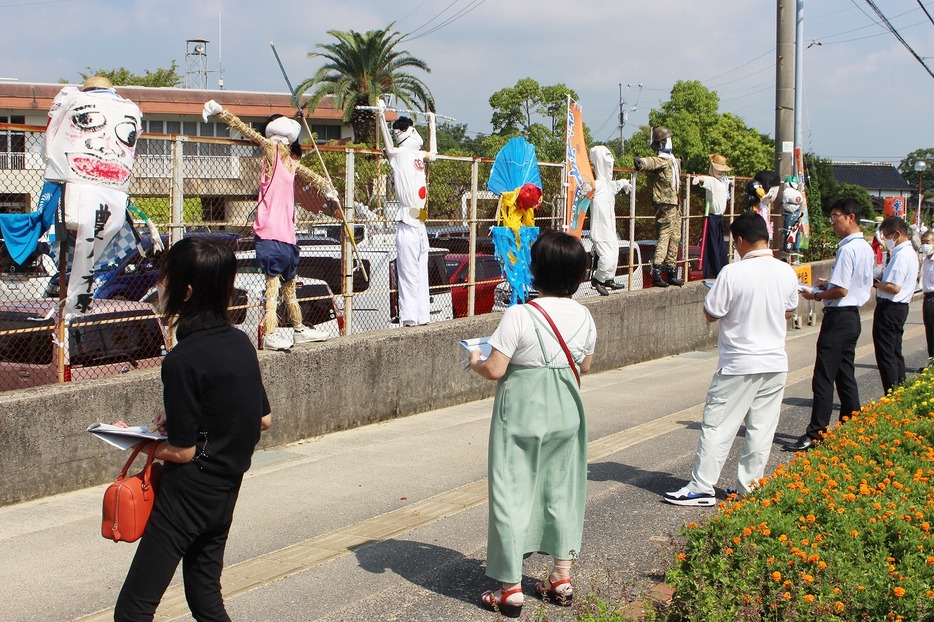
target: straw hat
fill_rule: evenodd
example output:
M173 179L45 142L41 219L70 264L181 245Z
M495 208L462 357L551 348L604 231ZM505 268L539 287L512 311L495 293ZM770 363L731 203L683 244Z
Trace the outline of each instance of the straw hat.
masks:
M113 85L110 80L103 76L92 76L85 79L80 89L82 92L91 90L104 89L112 89Z
M732 167L728 166L726 158L723 155L715 153L716 154L710 154L709 158L710 158L712 168L718 171L723 172L728 172L732 170Z

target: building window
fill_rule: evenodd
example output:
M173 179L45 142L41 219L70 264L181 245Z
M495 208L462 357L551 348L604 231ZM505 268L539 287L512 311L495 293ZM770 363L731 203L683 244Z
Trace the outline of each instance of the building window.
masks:
M0 169L11 170L11 169L20 170L25 169L26 134L22 132L7 129L5 130L0 130ZM14 115L12 116L0 116L0 123L18 124L21 125L25 124L25 116Z
M341 140L341 125L310 124L311 131L317 136L317 142L325 142L331 140Z

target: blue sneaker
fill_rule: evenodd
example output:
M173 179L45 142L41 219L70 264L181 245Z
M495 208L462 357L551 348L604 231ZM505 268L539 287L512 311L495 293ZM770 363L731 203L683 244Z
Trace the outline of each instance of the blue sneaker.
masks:
M663 497L664 501L671 504L683 506L712 506L716 504L716 499L713 494L699 493L691 491L689 487L686 486L679 490L672 492L666 492Z

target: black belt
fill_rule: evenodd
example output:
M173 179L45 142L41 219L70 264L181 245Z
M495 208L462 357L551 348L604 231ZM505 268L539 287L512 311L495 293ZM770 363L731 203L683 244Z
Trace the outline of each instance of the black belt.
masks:
M895 302L892 300L884 298L877 298L876 302L877 306L880 304L891 305L906 306L910 303L904 302Z
M855 306L833 306L835 307L828 306L824 306L824 313L843 312L859 312L859 307Z
M928 299L934 297L934 291L930 292L925 292L923 295L924 299Z

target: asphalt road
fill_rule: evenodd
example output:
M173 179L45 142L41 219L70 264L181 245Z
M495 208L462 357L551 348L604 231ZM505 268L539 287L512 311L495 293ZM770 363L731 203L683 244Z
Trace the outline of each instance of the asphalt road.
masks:
M235 621L491 620L497 617L477 607L478 594L493 585L484 575L486 524L486 449L491 400L483 400L258 452L242 489L227 552L223 582L228 610ZM577 597L590 593L612 598L640 593L661 580L681 525L711 514L716 509L675 507L660 502L661 493L681 487L689 476L705 394L717 361L716 350L687 353L583 377L590 441L589 489L584 541L575 572ZM0 509L0 621L112 620L111 609L136 546L106 541L99 536L102 486ZM817 326L789 332L787 346L791 368L770 468L792 457L777 446L801 434L809 418L811 373ZM882 396L871 344L871 317L865 314L857 358L857 374L863 403ZM926 362L919 303L914 303L906 330L905 353L911 371ZM156 620L190 620L178 574L159 609ZM527 597L522 619L550 620L569 619L572 613ZM534 554L525 564L527 595L533 582L547 573L549 559ZM741 443L739 438L721 476L720 488L732 487Z

